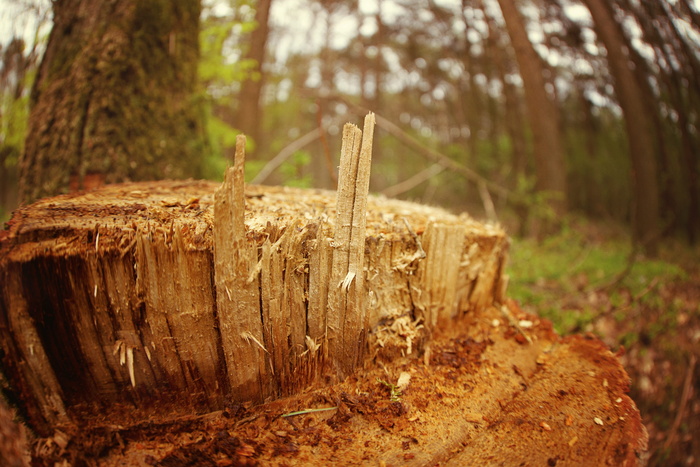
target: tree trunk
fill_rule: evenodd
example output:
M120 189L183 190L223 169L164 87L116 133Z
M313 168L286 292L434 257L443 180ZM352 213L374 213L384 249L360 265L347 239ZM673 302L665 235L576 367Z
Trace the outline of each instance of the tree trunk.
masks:
M239 95L239 104L234 122L234 126L252 139L256 146L256 153L265 153L259 149L266 142L261 138L262 112L260 99L264 83L265 74L263 69L266 53L266 45L269 33L268 19L271 6L271 0L260 0L255 3L255 29L250 33L249 48L246 53L244 59L253 61L254 65L249 72L247 77L242 83Z
M87 185L134 180L195 177L199 176L203 144L200 117L193 98L199 54L198 41L200 5L199 0L123 0L111 1L61 0L54 3L54 24L34 86L24 155L20 165L20 183L21 201L27 203L41 197L83 188Z
M608 61L611 73L615 81L615 90L624 115L632 166L633 201L632 214L633 237L651 254L655 253L658 247L658 237L660 233L659 210L659 188L653 124L645 103L651 96L645 94L637 76L633 70L630 55L630 45L624 35L620 25L615 21L613 7L610 3L602 0L586 0L585 2L592 16L596 31L607 52Z
M519 67L524 89L530 127L533 134L537 190L548 192L555 197L550 204L559 215L566 210L567 177L562 139L559 123L558 109L547 93L542 60L537 54L527 35L524 21L517 8L515 0L499 0L499 2Z

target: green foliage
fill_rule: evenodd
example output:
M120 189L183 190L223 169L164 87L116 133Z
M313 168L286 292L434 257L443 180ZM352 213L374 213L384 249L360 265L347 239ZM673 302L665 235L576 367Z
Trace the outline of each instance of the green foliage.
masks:
M553 192L541 190L535 190L536 180L534 176L523 174L518 174L516 178L516 184L513 193L513 197L519 201L526 209L529 216L534 220L547 224L554 223L557 219L557 215L553 207L553 202L560 199L561 194Z
M202 171L204 179L221 180L235 148L236 136L241 132L218 115L230 115L237 103L235 97L240 87L240 83L249 76L250 72L255 66L255 61L240 59L242 52L237 36L249 32L256 27L252 20L243 20L237 15L230 17L221 17L205 14L201 20L200 37L200 59L198 63L198 78L201 85L199 96L207 110L204 116L208 145L208 153L204 155ZM246 150L250 151L255 143L249 137Z
M225 123L220 119L213 115L206 116L206 125L207 137L210 149L209 153L204 156L202 172L205 179L222 181L225 168L229 165L225 156L227 151L232 151L235 146L236 130Z
M0 69L3 75L0 87L0 150L3 156L0 160L4 165L5 170L16 167L19 156L23 151L29 115L29 92L36 75L35 61L36 57L34 50L26 54L23 40L15 39L7 46L8 50L4 51L4 59L10 62L0 64ZM8 54L9 50L14 45L15 55ZM7 79L10 75L14 79ZM15 63L21 63L18 67ZM17 83L12 83L15 79Z
M400 389L395 385L379 378L377 378L377 381L389 389L390 395L390 402L400 402L402 393Z
M12 167L16 166L19 155L23 150L29 112L29 99L27 93L15 99L7 94L10 94L3 91L0 114L0 141L3 147L10 149L7 156L3 160L6 168Z
M304 169L311 163L311 155L305 151L296 151L290 159L280 166L279 171L284 177L284 185L293 187L308 188L312 186L311 174L304 173Z
M603 311L597 307L596 302L587 300L587 296L607 286L628 268L632 247L628 240L620 239L609 239L594 242L586 238L578 229L567 224L561 232L539 241L533 238L513 239L508 270L510 278L509 295L524 305L533 307L542 316L552 320L557 331L563 333L583 329ZM612 315L617 320L626 319L624 291L626 296L639 297L639 301L649 301L648 305L661 305L653 301L661 300L658 295L645 293L655 284L685 278L687 274L678 265L659 260L639 258L634 263L628 273L614 291L610 291L610 308L618 311ZM669 313L667 319L659 319L660 325L665 329L674 317ZM629 335L628 340L635 338Z
M254 23L241 23L234 19L229 19L214 17L203 19L200 35L200 58L198 73L200 80L208 86L217 85L224 88L231 87L247 78L250 70L255 67L255 60L232 60L228 57L239 57L242 51L230 42L233 31L239 30L243 33L254 29ZM218 89L219 92L225 92L229 90Z

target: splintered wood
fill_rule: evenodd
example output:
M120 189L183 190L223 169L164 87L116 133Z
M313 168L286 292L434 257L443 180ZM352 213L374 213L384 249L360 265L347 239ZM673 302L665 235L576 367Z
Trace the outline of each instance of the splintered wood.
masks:
M374 114L370 113L365 119L364 133L351 123L344 126L338 183L333 257L327 317L327 352L341 375L348 375L362 361L368 332L368 313L365 305L364 266L366 215L369 186L374 123Z
M456 316L502 303L506 280L502 274L509 242L501 229L435 208L368 195L374 116L369 114L362 130L351 124L344 127L338 192L244 185L245 138L238 139L234 165L227 170L223 184L194 181L134 183L108 186L93 192L53 197L18 210L0 237L0 341L4 350L3 373L16 391L34 429L49 434L56 425L94 415L93 406L109 412L113 423L136 414L201 412L220 409L231 403L256 402L299 392L312 382L341 380L372 358L390 359L396 356L419 356L432 331Z
M266 350L263 344L263 324L260 318L260 287L255 272L257 261L257 252L248 245L244 220L245 210L244 166L245 162L245 136L237 136L234 166L226 171L223 185L216 191L214 211L214 269L218 314L222 346L226 364L229 387L234 388L239 400L256 400L269 393L263 388L267 379Z

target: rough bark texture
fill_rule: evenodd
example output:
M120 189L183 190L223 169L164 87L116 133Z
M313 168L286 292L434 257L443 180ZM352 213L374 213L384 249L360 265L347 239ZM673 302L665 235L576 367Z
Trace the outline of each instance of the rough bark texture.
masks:
M2 239L0 267L0 325L5 370L23 400L29 422L41 432L90 415L90 409L115 413L127 405L144 414L152 410L188 412L221 409L226 401L241 402L294 393L318 375L347 375L343 346L326 347L332 296L342 289L362 282L333 283L333 259L340 246L333 241L336 222L335 193L249 186L245 191L244 241L239 230L227 254L218 248L212 228L218 225L214 213L216 184L203 182L152 182L110 186L95 192L49 198L17 211ZM436 323L499 301L504 287L501 275L508 245L503 231L435 208L369 197L363 271L367 324L364 330L369 347L387 355L416 354ZM338 326L353 326L355 336L364 328L359 322L340 320ZM240 229L241 210L230 211ZM240 202L241 191L233 197Z
M615 21L612 3L601 0L585 0L584 4L588 7L594 22L596 32L606 49L609 66L615 82L615 91L624 114L630 154L632 165L633 197L632 216L633 234L636 241L641 242L648 252L654 254L658 248L658 237L660 233L659 210L659 191L658 174L652 118L645 103L648 96L644 92L633 70L633 65L629 54L630 46L619 24Z
M198 0L116 0L61 0L54 3L54 24L34 86L24 155L20 163L20 200L26 203L41 197L89 187L89 183L115 182L132 180L197 177L200 169L202 149L200 117L193 101L198 55L198 23L200 4Z
M567 176L564 157L564 148L559 123L558 109L548 95L544 75L544 66L528 37L524 21L517 8L515 0L498 0L513 47L523 83L529 123L533 135L537 188L542 191L548 191L556 197L550 204L560 213L566 210Z

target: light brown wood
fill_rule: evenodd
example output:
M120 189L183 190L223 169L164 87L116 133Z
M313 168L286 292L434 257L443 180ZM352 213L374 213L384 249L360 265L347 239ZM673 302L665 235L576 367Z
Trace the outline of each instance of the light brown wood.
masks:
M238 135L236 145L234 166L227 170L222 186L216 191L214 210L214 273L216 285L217 308L222 346L226 364L229 388L236 401L259 400L270 395L267 373L269 369L264 355L268 352L263 343L263 324L260 319L260 292L259 277L255 270L257 255L255 247L250 245L246 238L245 213L245 181L244 177L245 155L245 136Z
M328 343L328 352L340 375L348 376L363 359L368 330L367 311L365 304L364 265L365 235L367 200L369 186L374 122L374 114L370 114L365 118L364 133L352 124L346 124L344 128L340 165L339 183L337 192L336 217L333 250L332 270L329 280L329 297L327 327Z

